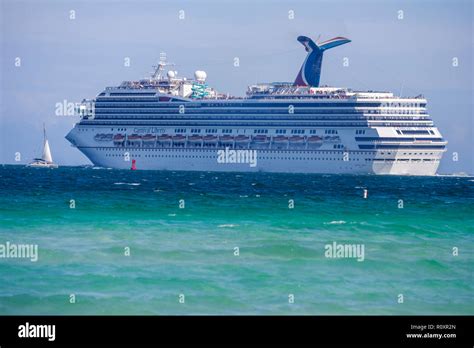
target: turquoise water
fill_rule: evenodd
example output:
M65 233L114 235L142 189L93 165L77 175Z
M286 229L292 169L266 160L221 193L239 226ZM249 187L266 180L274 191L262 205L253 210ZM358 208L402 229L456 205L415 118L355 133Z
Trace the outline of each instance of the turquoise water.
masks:
M37 262L24 259L0 258L0 314L474 314L473 283L474 255L474 179L467 177L411 177L263 174L190 172L126 171L73 167L48 170L3 165L0 170L0 243L38 244L39 258ZM364 244L365 258L361 263L352 258L325 258L325 245L334 243ZM76 304L69 303L70 294L76 294ZM294 209L288 209L289 199L294 200ZM459 248L459 256L453 256L453 247ZM184 294L185 303L179 303L179 294ZM369 190L367 199L363 198L363 189ZM294 294L294 303L289 303L289 294ZM403 294L403 303L398 303L398 294ZM130 256L124 256L126 247L130 248ZM70 208L71 200L75 200L75 209ZM179 208L180 200L184 200L184 209ZM234 255L235 247L239 247L239 256Z

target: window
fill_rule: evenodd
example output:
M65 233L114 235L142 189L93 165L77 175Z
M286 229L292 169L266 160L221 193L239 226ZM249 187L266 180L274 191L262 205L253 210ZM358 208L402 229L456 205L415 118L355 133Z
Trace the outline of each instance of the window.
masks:
M254 134L266 134L268 133L268 129L254 129Z
M329 129L331 130L325 130L325 134L338 134L337 130Z
M310 129L310 134L316 134L317 132L317 130L313 129L311 131Z
M402 133L405 134L429 134L431 133L427 130L403 130Z
M303 129L292 129L291 132L291 134L304 134L305 132L305 130Z
M201 129L191 129L191 133L200 133L201 131Z
M232 129L223 129L222 132L224 134L228 134L232 133Z
M356 130L356 135L358 135L365 134L365 130Z
M206 129L206 133L217 133L217 129Z
M276 134L286 134L286 129L277 129L276 132Z
M175 129L175 133L186 133L186 129L184 128L178 128L180 129Z

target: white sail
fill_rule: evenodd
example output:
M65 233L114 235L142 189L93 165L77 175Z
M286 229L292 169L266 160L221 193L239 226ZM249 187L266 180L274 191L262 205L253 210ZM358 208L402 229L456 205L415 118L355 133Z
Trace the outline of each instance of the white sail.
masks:
M53 162L51 153L49 145L48 140L45 140L44 146L42 159L47 162L51 163Z
M43 152L41 160L37 158L32 162L28 165L29 167L40 168L58 168L58 165L54 163L52 157L50 148L49 143L46 137L46 131L44 125L43 126L44 145Z

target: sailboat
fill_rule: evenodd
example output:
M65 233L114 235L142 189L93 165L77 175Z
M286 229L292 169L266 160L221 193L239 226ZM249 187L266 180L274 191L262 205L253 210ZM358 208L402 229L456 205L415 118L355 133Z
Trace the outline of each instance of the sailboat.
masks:
M46 130L44 124L43 126L44 140L44 144L42 158L36 158L28 165L29 167L46 168L58 168L58 165L54 163L52 158L51 151L49 145L49 143L46 136Z

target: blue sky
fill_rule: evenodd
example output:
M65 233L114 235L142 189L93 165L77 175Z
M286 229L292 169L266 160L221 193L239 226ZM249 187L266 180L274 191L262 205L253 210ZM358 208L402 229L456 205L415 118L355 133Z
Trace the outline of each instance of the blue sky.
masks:
M66 100L72 102L93 97L106 86L115 85L124 80L146 77L162 51L166 52L169 60L177 64L176 69L180 75L191 76L194 70L207 70L209 84L222 92L243 96L248 84L271 81L293 81L306 54L295 38L302 34L323 39L344 35L351 39L351 43L327 52L324 58L321 83L336 86L391 91L405 96L423 94L428 98L429 112L449 143L439 173L467 172L474 173L473 136L473 6L471 1L203 1L24 1L0 0L1 50L1 72L0 163L15 163L15 152L21 152L21 163L27 163L41 152L42 122L46 123L54 159L61 164L87 164L87 159L63 138L78 118L54 115L56 103ZM233 67L233 57L240 57L240 67ZM124 67L125 56L131 59L131 67ZM15 57L21 57L21 67L15 67ZM349 58L349 67L343 67L343 57ZM453 67L452 61L456 56L460 65ZM70 10L75 11L76 19L70 20ZM453 152L458 153L459 161L453 161ZM179 19L180 10L184 11L185 19ZM294 19L289 19L290 10L294 11ZM401 9L404 19L398 19Z

